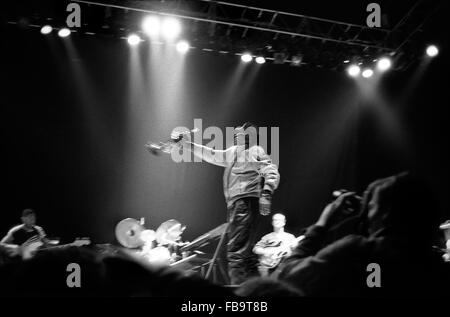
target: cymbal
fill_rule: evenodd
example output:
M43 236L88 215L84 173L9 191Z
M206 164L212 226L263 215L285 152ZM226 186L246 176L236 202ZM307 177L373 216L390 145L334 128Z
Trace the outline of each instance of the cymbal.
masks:
M164 222L160 225L156 231L156 240L159 244L164 245L170 244L171 243L175 243L176 241L180 239L181 235L187 227L183 225L178 221L174 219L170 219L170 220Z
M138 220L131 218L126 218L121 221L116 225L115 232L117 239L121 245L127 248L136 248L141 246L145 243L141 238L141 234L145 229Z

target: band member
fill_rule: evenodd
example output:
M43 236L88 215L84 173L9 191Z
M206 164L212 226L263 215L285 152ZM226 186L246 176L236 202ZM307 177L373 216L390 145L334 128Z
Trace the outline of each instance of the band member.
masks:
M39 240L45 244L48 243L45 232L41 227L36 225L36 214L34 210L30 209L23 210L21 218L22 224L16 226L9 230L6 236L0 241L0 245L5 249L10 256L20 255L21 251L21 246L32 238Z
M291 234L284 231L284 228L286 224L286 219L284 215L280 213L273 214L272 220L273 232L267 234L257 243L253 249L254 253L260 256L260 261L258 269L261 276L267 276L274 271L283 258L290 255L292 251L297 245L300 239Z
M447 220L447 221L441 224L439 228L444 232L445 249L443 256L444 261L449 262L450 262L450 220Z
M262 147L258 146L256 126L246 123L234 130L234 145L224 150L217 150L192 142L184 135L172 135L184 149L188 149L196 156L209 163L224 167L223 186L228 213L227 217L228 225L227 235L228 241L227 247L228 269L231 284L238 285L253 275L257 275L257 258L252 249L256 241L255 230L259 214L266 215L270 213L271 199L273 193L279 183L280 178L277 167L271 160Z

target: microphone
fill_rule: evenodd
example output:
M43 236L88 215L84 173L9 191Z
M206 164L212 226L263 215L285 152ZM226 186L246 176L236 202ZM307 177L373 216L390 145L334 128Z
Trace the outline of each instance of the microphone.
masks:
M170 153L171 151L172 146L182 140L181 136L190 134L191 133L195 133L199 131L198 127L193 129L188 131L186 131L177 133L177 139L172 138L172 139L166 142L158 142L160 143L149 142L145 144L145 148L152 154L154 155L158 155L162 152L166 153Z

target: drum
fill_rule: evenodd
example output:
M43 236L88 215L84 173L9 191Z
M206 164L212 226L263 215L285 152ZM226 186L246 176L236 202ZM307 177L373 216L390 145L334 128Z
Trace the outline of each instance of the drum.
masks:
M153 248L142 254L146 259L149 263L155 266L169 266L171 262L171 256L170 252L167 247L159 246L154 248Z
M143 246L144 242L141 238L141 234L145 229L138 220L131 218L127 218L117 223L115 230L116 237L121 245L127 248L137 248Z

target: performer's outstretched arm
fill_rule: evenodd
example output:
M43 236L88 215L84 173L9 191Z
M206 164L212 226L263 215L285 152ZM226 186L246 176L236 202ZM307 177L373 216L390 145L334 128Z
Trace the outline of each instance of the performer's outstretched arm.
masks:
M233 146L225 150L218 150L202 145L183 139L182 142L183 148L191 151L194 155L203 160L209 163L220 166L225 167L229 165L229 163L232 159L232 154Z

